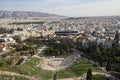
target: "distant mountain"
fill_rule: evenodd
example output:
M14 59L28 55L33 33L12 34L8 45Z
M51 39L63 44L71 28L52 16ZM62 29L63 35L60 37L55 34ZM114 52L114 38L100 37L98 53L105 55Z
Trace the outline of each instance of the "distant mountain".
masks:
M0 11L0 18L17 18L24 17L22 18L35 17L49 17L53 16L58 17L64 17L62 16L61 16L53 14L46 13L40 12L36 12L22 11Z

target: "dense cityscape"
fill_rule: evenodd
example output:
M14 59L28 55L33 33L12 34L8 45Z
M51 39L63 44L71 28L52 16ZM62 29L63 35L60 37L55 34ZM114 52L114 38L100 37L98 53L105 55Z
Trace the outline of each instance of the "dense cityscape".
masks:
M0 75L4 75L0 78L3 80L48 80L53 78L53 80L59 79L62 80L91 80L86 78L87 74L88 75L87 71L92 71L92 75L97 75L93 77L96 79L90 79L93 80L97 80L97 76L99 77L103 77L103 78L99 80L119 80L120 70L120 54L119 56L120 47L119 49L120 44L119 39L120 17L118 16L112 16L90 17L79 17L77 18L73 17L52 16L48 17L31 17L27 18L23 17L19 18L18 17L14 18L1 18L0 21L0 60L1 58L0 65Z
M0 3L1 7L0 8L0 80L120 80L120 4L120 0L59 0L61 1L53 0L10 0L12 1L6 0L1 0Z

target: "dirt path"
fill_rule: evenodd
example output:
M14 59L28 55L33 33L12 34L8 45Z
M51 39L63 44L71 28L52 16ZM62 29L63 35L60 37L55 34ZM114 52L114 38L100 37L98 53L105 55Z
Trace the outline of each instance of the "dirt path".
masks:
M107 73L103 72L92 72L93 75L97 75L98 74L103 75L107 77L110 77L111 79L112 80L120 80L120 79L117 78ZM78 77L71 78L59 79L57 80L86 80L86 73Z
M4 71L0 71L0 75L4 75L15 76L24 77L29 79L30 80L40 80L31 76L19 74L14 72Z

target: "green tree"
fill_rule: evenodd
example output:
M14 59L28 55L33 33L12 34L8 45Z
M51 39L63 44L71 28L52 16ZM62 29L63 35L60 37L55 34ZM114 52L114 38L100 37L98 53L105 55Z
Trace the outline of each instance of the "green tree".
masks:
M111 70L111 62L109 61L107 61L106 70L109 71Z
M29 53L31 54L32 57L35 53L35 52L33 48Z
M6 67L7 65L8 64L4 61L0 61L0 67Z
M53 75L53 80L57 80L57 73L56 71Z
M92 73L91 69L88 69L87 73L86 80L92 80Z

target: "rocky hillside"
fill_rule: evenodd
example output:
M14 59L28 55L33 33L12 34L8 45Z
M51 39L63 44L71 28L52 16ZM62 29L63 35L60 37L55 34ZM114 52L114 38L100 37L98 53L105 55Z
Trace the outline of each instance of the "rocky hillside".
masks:
M34 12L20 11L0 11L0 18L17 18L20 17L18 18L22 17L24 18L31 17L52 17L50 16L63 17L58 15L52 14L51 14L40 12Z

